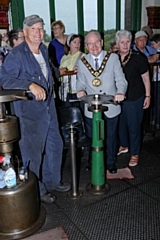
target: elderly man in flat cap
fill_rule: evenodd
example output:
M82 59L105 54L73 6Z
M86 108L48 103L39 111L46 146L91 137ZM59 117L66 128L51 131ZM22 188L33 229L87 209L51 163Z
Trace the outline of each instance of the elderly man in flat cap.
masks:
M20 125L20 133L21 137L19 143L21 153L24 167L28 167L37 177L39 181L39 185L41 201L47 203L51 203L55 201L55 197L52 193L53 190L64 192L70 190L70 184L61 184L61 168L63 143L59 131L57 117L53 95L53 88L52 90L53 82L52 75L48 59L48 51L45 45L42 43L44 35L44 20L37 15L32 15L25 18L23 24L23 28L25 39L25 41L11 51L2 67L0 74L0 85L5 89L21 89L29 91L29 97L27 101L23 100L17 101L14 102L15 111L16 115L19 119Z

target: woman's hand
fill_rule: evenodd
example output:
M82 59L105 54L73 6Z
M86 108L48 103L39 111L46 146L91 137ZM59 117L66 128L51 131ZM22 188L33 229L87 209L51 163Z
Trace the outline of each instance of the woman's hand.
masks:
M66 75L66 73L68 69L65 67L61 67L62 68L59 68L60 74L62 77L65 73Z
M147 109L150 105L151 97L150 96L146 96L144 100L143 107L143 109Z
M78 67L76 65L73 69L74 73L77 73L78 71Z

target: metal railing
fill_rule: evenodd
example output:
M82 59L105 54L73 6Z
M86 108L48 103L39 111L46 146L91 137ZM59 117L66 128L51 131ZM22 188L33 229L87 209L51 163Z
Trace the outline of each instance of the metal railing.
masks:
M59 96L62 102L63 101L65 102L66 100L66 96L67 92L70 92L71 88L71 77L76 74L74 71L67 71L67 72L63 74L63 75L59 77L60 85L61 83L59 90ZM67 82L66 79L63 77L67 76Z

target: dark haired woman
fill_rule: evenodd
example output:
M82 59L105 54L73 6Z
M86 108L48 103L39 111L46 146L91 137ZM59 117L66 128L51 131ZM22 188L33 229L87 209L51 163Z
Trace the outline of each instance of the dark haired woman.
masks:
M79 35L75 34L71 33L73 34L68 35L67 40L65 47L65 54L62 58L60 64L60 68L62 67L66 67L68 70L68 76L66 72L66 75L62 77L63 79L63 95L64 93L63 100L66 102L65 105L70 105L69 100L70 99L74 99L78 98L76 96L76 74L78 70L77 68L77 64L80 59L84 54L84 53L80 51L81 39Z

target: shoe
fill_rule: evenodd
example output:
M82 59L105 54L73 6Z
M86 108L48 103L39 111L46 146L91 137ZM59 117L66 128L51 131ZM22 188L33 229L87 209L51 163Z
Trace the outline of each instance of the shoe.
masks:
M137 155L132 155L129 162L129 166L133 166L132 167L137 165L138 164L139 156Z
M127 153L128 151L128 147L124 147L120 146L118 151L117 155L119 155L123 153Z
M41 202L49 204L50 203L52 203L56 201L56 196L55 196L50 193L45 193L41 198Z
M117 172L117 168L115 164L108 164L107 167L108 171L112 174L118 173Z
M71 185L68 183L61 183L55 188L54 189L55 191L62 192L66 192L70 190L71 189Z

